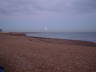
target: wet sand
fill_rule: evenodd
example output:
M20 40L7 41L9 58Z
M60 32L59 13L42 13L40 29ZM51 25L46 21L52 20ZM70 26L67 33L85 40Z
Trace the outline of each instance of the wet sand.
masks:
M96 72L96 43L89 42L83 41L69 40L55 39L47 38L31 37L27 37L23 34L13 33L15 34L5 33L0 33L0 64L5 68L5 72Z

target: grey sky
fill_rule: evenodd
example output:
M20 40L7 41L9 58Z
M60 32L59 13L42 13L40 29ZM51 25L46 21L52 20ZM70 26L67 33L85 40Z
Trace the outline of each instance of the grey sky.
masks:
M81 31L94 31L96 32L96 1L94 0L0 0L0 28L2 28L6 31L44 31L44 29L47 25L47 30L50 31Z

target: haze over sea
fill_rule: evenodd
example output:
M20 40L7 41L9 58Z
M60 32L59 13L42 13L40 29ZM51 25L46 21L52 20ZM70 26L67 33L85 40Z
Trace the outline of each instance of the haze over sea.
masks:
M52 38L65 39L74 40L78 40L87 41L96 42L96 32L65 32L55 33L51 33L42 32L38 33L26 33L27 36L38 37Z

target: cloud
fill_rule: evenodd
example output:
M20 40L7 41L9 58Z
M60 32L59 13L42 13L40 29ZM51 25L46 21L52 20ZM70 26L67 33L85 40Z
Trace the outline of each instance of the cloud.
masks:
M86 12L84 13L92 12L96 12L96 0L78 0L73 3L73 8L79 12L84 12L82 13Z
M96 0L0 0L0 15L30 15L38 13L38 11L44 12L42 11L46 12L50 11L51 12L61 12L66 14L69 13L69 14L72 13L85 13L92 12L96 11Z
M35 9L36 11L36 6L37 6L34 1L29 0L25 1L27 0L0 0L0 13L3 14L7 15L14 14L18 14L16 15L21 14L22 15L23 14L27 14L34 13Z

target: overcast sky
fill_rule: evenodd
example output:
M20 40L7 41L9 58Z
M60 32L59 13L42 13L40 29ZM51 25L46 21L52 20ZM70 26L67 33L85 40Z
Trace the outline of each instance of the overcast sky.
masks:
M31 31L47 31L54 32L52 31L59 32L96 32L96 0L0 0L0 28L1 28L5 31Z

